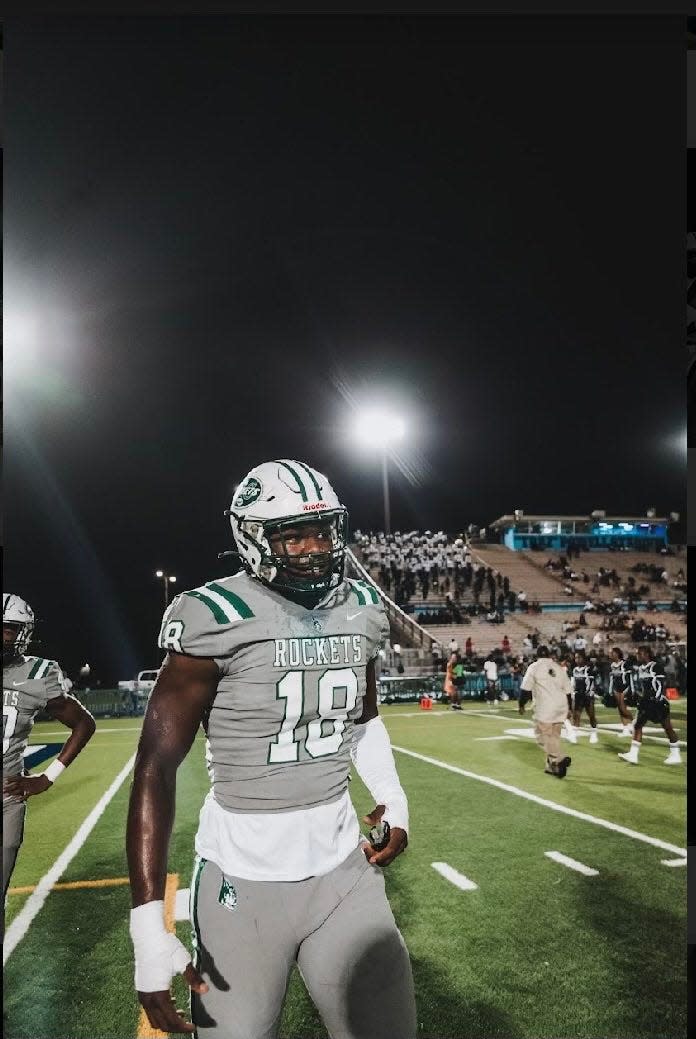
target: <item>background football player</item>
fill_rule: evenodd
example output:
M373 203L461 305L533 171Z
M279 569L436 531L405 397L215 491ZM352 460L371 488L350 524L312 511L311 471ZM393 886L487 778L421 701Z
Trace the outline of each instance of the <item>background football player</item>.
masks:
M194 1031L202 1039L271 1039L276 1036L290 971L295 962L331 1036L340 1039L411 1039L417 1034L411 963L387 901L381 870L407 847L408 807L396 770L387 732L377 712L375 658L390 629L381 600L370 584L344 579L347 514L325 476L299 461L281 460L255 466L236 490L229 515L243 572L178 595L164 615L159 643L168 653L149 701L136 763L128 820L127 846L132 892L131 932L135 951L135 986L152 1025L166 1031ZM191 891L194 960L180 941L165 929L163 907L168 847L174 817L176 772L203 724L212 786L201 810ZM370 844L363 839L347 788L351 761L376 801ZM192 992L192 1026L176 1011L169 990L173 974L182 972Z
M571 675L572 691L572 719L575 730L579 730L582 711L585 710L590 721L591 729L589 741L592 745L598 743L597 724L595 711L596 671L594 667L588 660L584 651L580 650L574 654L574 664Z
M638 700L632 741L630 750L617 756L632 764L638 764L638 757L642 740L642 731L647 722L657 723L661 725L668 737L670 744L669 756L663 762L669 765L681 763L680 749L678 743L678 738L671 724L670 705L665 693L665 678L663 670L653 658L652 652L648 646L641 646L638 650L637 694Z
M3 904L22 840L27 798L49 790L90 739L96 729L94 719L82 704L67 692L69 686L58 664L54 661L25 654L34 629L34 613L28 604L17 595L3 594ZM57 757L42 774L32 776L24 775L23 755L37 713L45 709L53 718L73 730Z

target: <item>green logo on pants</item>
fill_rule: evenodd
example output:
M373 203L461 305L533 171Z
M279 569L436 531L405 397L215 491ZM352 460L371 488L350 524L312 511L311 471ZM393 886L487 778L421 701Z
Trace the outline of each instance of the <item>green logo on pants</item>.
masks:
M221 886L218 897L218 903L228 909L232 910L237 907L238 897L234 887L227 879L223 877Z

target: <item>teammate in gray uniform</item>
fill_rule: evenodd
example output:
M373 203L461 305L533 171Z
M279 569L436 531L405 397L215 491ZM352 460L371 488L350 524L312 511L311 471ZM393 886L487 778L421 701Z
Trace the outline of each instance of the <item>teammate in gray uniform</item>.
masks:
M381 870L407 847L408 811L385 728L377 712L375 658L390 629L381 600L371 584L343 578L347 514L324 476L300 462L283 460L256 466L237 488L229 514L243 572L178 595L164 615L159 643L168 653L149 702L137 758L129 812L127 845L132 891L131 933L135 950L135 985L151 1024L166 1031L194 1031L207 1039L275 1039L290 973L295 962L333 1039L412 1039L417 1032L410 959L386 898ZM207 757L212 786L201 811L191 895L194 959L163 923L163 903L168 847L174 816L176 770L188 752L201 723L207 736ZM376 801L369 843L362 835L347 789L351 760ZM192 1026L176 1011L169 991L172 975L182 972L192 991Z
M95 730L94 719L78 700L67 694L69 686L58 664L54 661L25 654L34 629L34 613L28 604L17 595L3 594L3 904L22 840L27 798L47 791L90 739ZM24 773L23 756L36 714L43 709L72 731L56 760L40 775L29 776Z

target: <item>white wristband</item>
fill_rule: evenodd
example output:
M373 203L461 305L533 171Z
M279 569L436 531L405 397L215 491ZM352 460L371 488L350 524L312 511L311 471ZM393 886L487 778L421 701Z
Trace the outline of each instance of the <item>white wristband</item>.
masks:
M66 766L57 759L55 759L42 774L47 777L50 783L53 784L56 780L65 770Z
M173 933L166 931L164 916L164 902L156 899L132 909L130 915L130 932L134 947L135 957L135 987L138 992L169 991L172 978L176 973L182 973L192 960L191 954Z
M364 724L355 726L351 751L351 756L357 772L375 800L375 804L385 804L385 810L382 820L388 822L390 826L402 828L407 832L409 827L408 802L398 777L388 733L380 717L376 717Z

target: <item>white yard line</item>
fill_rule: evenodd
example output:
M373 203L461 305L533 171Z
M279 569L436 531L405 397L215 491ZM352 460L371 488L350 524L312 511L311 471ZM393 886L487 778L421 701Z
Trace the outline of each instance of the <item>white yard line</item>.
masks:
M190 889L177 889L175 897L175 921L184 921L189 919L189 905Z
M486 737L475 738L474 741L478 742L487 741L496 741L505 740L516 739L516 735L512 734L505 734L505 735Z
M487 776L480 775L428 756L392 744L393 750L464 777L476 780L523 798L550 809L582 820L662 849L679 856L686 856L686 849L609 821L549 800Z
M442 862L433 862L431 865L433 869L453 884L462 890L474 890L478 889L478 885L446 863Z
M109 734L113 732L121 732L126 731L133 732L137 732L141 731L142 726L130 726L126 727L100 728L96 728L94 735ZM48 736L61 736L66 738L67 734L66 729L55 731L40 731L35 734L41 737Z
M680 859L668 860L661 860L661 864L665 866L672 867L685 867L687 864L687 858L678 858Z
M597 876L599 871L583 864L557 851L546 851L545 856L569 868L586 876Z
M469 709L465 708L462 714L464 716L471 715L490 719L510 725L512 720L509 716L497 714L492 711ZM643 739L662 744L668 744L669 740L665 737L650 734L664 731L660 728L646 727L643 731ZM597 728L610 734L620 735L621 726L610 723L604 723L598 722ZM415 717L431 712L423 711L416 712L404 712L403 714L393 715L392 718L407 717ZM591 729L588 725L577 730L577 734L581 736L589 735ZM520 717L519 722L515 720L516 725L528 726L533 731L533 721L526 722ZM676 744L681 747L687 747L687 742L680 739ZM448 712L438 712L437 717L449 716ZM389 715L381 714L383 720L388 719ZM565 738L565 729L561 735Z
M134 753L129 760L85 819L72 839L53 865L41 879L19 913L12 922L6 932L3 947L3 966L5 965L15 948L26 934L31 924L43 905L52 887L56 883L82 847L108 805L132 770L136 755Z

